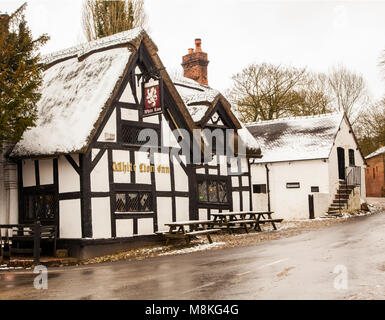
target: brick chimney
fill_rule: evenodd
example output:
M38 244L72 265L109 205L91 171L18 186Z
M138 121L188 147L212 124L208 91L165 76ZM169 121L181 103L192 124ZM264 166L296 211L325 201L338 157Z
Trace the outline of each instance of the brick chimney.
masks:
M201 39L195 39L195 50L191 48L188 49L188 54L182 57L182 66L184 70L184 76L188 78L192 79L204 85L208 85L208 76L207 67L209 62L207 53L202 52L201 43Z

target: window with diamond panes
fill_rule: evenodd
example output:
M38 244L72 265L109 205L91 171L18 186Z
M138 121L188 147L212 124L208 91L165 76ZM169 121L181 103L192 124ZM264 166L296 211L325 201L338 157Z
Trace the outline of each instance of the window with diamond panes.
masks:
M202 180L198 182L198 194L200 202L219 203L229 203L228 196L227 183L223 180L218 180L208 179L206 180Z
M55 219L55 202L53 194L29 194L24 196L24 221L51 221Z
M152 194L149 192L128 192L126 193L120 193L116 194L116 206L115 211L118 212L149 212L153 211L152 200Z
M147 136L147 139L143 141L139 141L139 135L142 129L143 130L147 128L133 126L127 125L122 125L121 135L121 139L123 143L125 143L135 145L142 145L148 142L149 138Z

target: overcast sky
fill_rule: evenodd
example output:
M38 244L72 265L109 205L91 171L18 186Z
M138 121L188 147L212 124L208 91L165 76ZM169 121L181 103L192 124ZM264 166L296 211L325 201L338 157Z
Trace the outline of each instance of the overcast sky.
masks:
M223 91L231 86L231 75L242 70L247 64L266 62L288 64L313 70L327 72L332 65L342 63L352 70L363 74L367 82L371 95L375 100L385 95L383 74L378 66L379 57L385 46L385 1L287 1L227 0L144 0L149 18L150 35L159 48L159 54L168 71L181 69L182 56L187 53L187 49L194 46L194 38L202 38L202 49L209 55L209 85ZM35 36L45 32L51 36L51 40L41 52L46 53L72 46L84 40L81 28L81 14L82 0L28 0L27 19ZM11 13L25 0L0 0L0 11Z

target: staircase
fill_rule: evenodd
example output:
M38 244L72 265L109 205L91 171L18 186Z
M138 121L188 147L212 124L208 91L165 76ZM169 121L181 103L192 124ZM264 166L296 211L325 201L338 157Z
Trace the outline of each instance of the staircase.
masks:
M327 212L328 217L329 216L342 216L341 212L343 209L347 209L348 205L348 201L351 194L355 186L353 185L346 184L345 180L340 180L339 183L339 187L335 195L335 197Z

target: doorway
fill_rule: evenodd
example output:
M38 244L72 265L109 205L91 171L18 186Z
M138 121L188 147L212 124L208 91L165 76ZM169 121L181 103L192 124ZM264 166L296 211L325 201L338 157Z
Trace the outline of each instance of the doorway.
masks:
M339 179L344 180L345 180L345 152L344 148L339 147L337 148L338 164L338 171Z

